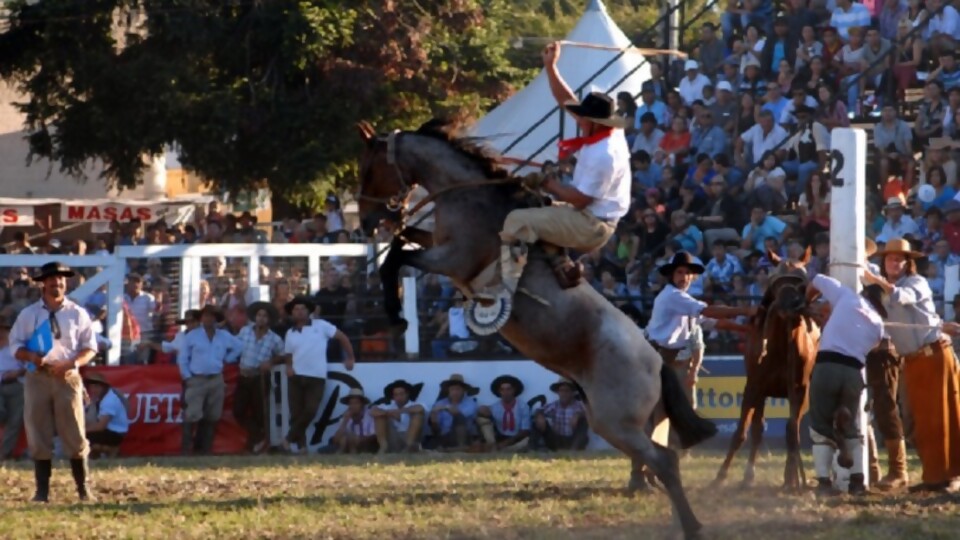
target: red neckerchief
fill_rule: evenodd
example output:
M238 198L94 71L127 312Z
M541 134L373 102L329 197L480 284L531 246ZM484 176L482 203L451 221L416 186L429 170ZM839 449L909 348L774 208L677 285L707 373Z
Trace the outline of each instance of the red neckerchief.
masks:
M564 159L576 153L584 146L594 144L611 136L614 128L608 127L599 127L593 135L564 140L559 141L559 158Z
M502 403L504 409L504 413L502 421L504 431L512 433L516 428L516 420L514 412L516 401L515 399L508 407L506 403Z

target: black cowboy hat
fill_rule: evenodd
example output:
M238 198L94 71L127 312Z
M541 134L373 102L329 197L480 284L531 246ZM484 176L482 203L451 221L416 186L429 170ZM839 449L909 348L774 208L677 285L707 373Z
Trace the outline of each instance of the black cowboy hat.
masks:
M347 405L351 399L359 398L366 404L370 403L369 397L368 399L361 388L351 388L348 393L344 397L339 400L341 404Z
M574 393L578 392L576 385L570 380L564 377L560 377L559 380L552 384L551 384L549 388L552 392L557 393L561 386L566 386L570 388Z
M581 103L569 102L564 105L565 109L571 113L601 125L616 128L621 128L625 127L626 123L624 119L616 115L616 107L613 99L604 93L595 91L590 93Z
M677 251L667 264L662 265L659 269L659 273L667 278L672 277L674 271L680 267L687 267L692 273L699 274L703 274L706 268L701 264L697 263L693 256L689 253L685 251Z
M70 278L75 276L75 272L70 269L67 265L59 262L50 262L45 264L40 268L39 273L35 274L32 279L36 282L40 282L50 277L59 276Z
M292 315L292 311L295 306L300 305L305 306L308 312L312 313L315 308L315 303L308 296L302 295L298 295L288 302L285 305L284 309L287 315Z
M183 325L189 322L194 322L199 321L201 314L200 310L190 309L191 310L186 310L183 317L175 321L175 324L179 325Z
M384 387L384 395L388 402L393 400L393 392L395 388L400 387L405 388L411 400L413 399L413 394L415 389L413 385L402 379L398 379Z
M457 385L463 388L467 396L474 396L479 394L479 388L473 386L466 382L462 374L452 374L448 379L440 383L441 391L445 394L450 386Z
M221 323L226 319L222 311L219 307L212 305L207 305L199 310L199 317L202 318L206 314L212 314L215 318L217 323Z
M112 386L106 378L101 373L96 372L90 373L83 376L83 382L87 384L99 384L108 388Z
M501 375L494 379L491 384L491 393L497 397L501 397L500 386L504 383L509 383L515 389L515 396L519 396L523 393L524 387L523 383L517 377L510 375Z
M247 316L250 321L254 321L258 312L262 310L266 312L269 320L268 325L271 327L276 325L279 319L279 314L276 308L270 303L262 301L258 301L251 304L247 307Z

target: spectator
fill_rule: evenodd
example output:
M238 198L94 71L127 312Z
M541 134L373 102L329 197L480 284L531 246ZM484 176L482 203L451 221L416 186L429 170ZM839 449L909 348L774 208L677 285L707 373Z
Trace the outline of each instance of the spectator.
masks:
M632 152L636 153L641 151L646 152L649 156L653 156L658 150L665 135L664 131L657 126L657 122L655 114L651 112L644 112L638 119L639 130L636 135L632 148Z
M737 104L732 92L732 87L730 83L726 81L720 81L717 85L717 101L710 107L709 111L717 125L723 130L729 140L736 133L738 117ZM713 157L717 154L709 154Z
M942 84L942 89L948 92L954 88L960 87L960 68L957 64L955 52L952 50L944 50L939 57L939 66L928 75L928 80L937 80Z
M704 154L711 158L717 155L726 153L728 151L729 141L723 129L719 126L715 125L713 113L709 109L705 109L699 116L699 126L693 133L691 139L691 145L692 151L698 154Z
M761 59L763 50L766 43L764 32L757 25L751 24L745 30L741 54L741 71L746 73L747 64L756 62L756 66L761 73L763 71Z
M896 238L902 238L908 236L917 236L919 233L919 229L916 223L910 216L904 215L905 208L903 200L899 198L890 198L884 208L886 218L882 229L876 240L879 243L886 243L889 239Z
M660 255L670 233L670 229L662 220L660 216L654 208L647 208L642 211L642 218L637 227L636 232L640 238L642 247L641 249L644 254L655 257Z
M630 92L618 92L617 97L617 108L616 112L624 121L626 126L625 130L628 135L634 135L638 105Z
M415 388L406 381L401 379L393 382L384 389L385 396L390 400L387 404L375 405L370 411L375 421L376 435L379 446L379 454L404 452L415 453L419 451L423 428L425 408L411 399Z
M833 76L828 73L824 59L820 56L813 56L805 73L801 78L803 87L807 94L816 100L820 99L819 88L822 86L826 86L832 89L836 86Z
M823 48L823 44L817 40L816 34L815 25L804 25L802 29L795 54L796 59L794 67L798 73L811 64L813 58L817 57L821 57L821 69L823 65L822 60ZM803 0L791 0L794 2L803 2Z
M910 23L911 27L915 27L918 28L924 26L924 24L928 22L928 13L923 0L907 0L906 20ZM924 38L926 32L924 28Z
M739 91L742 94L748 93L758 98L762 98L766 91L767 87L766 81L762 76L760 69L761 65L758 59L752 57L744 61L743 75L740 82Z
M905 18L907 10L907 4L902 0L883 0L883 4L879 16L879 31L883 38L892 41L899 39L898 30L900 20L909 24L909 20Z
M722 176L730 188L739 191L744 182L744 177L743 172L738 169L732 167L730 156L726 154L722 154L714 157L714 168L718 175Z
M833 12L830 19L830 26L836 30L840 39L845 42L851 41L851 28L857 28L861 29L871 26L871 15L867 7L852 0L836 0L836 8Z
M125 300L129 307L132 314L135 318L140 330L141 339L151 343L159 340L159 336L155 331L155 317L157 310L156 300L152 294L143 291L143 278L138 274L128 274L127 279L127 292ZM139 364L144 365L149 363L151 350L147 349L131 349L123 363L128 364ZM139 343L131 343L131 347L136 347Z
M924 89L925 98L919 109L914 126L914 147L925 146L933 138L942 136L945 113L945 105L942 99L942 84L937 80L933 80L926 83Z
M931 15L927 25L926 36L932 56L936 58L946 52L954 50L960 37L960 16L955 8L942 0L928 0L927 4Z
M784 108L779 119L780 125L786 129L791 129L797 124L796 109L803 105L811 108L813 112L817 106L817 101L807 93L802 85L798 84L791 89L791 99Z
M767 85L767 92L763 99L763 104L760 110L771 112L775 121L779 122L785 109L790 102L787 98L783 97L780 85L776 82L769 82Z
M464 377L459 374L452 374L447 381L441 382L441 398L433 406L430 416L430 426L440 448L448 450L466 450L476 422L478 407L475 397L471 397L479 391L466 383Z
M920 230L919 239L922 243L922 251L926 253L933 251L935 243L943 238L942 230L943 218L943 213L938 207L933 207L927 210L921 223L918 224Z
M958 125L955 119L956 114L960 109L960 87L954 87L948 94L946 109L944 115L944 126L945 134L952 139L955 139L954 135L958 133Z
M686 77L682 79L679 85L679 93L685 105L690 106L696 101L703 99L703 89L706 85L711 84L710 79L700 72L700 68L699 63L695 60L687 60L684 65L684 69L686 73Z
M671 216L671 235L672 239L680 243L682 249L692 254L699 254L703 252L703 233L696 226L693 219L683 210L675 210Z
M796 160L786 161L783 165L784 170L791 176L796 175L797 183L791 194L797 196L804 191L810 177L815 171L822 170L828 164L831 145L830 133L824 125L814 120L814 109L805 105L802 105L796 109L796 115L798 119L798 130L785 145L786 150L795 154Z
M431 345L433 350L433 357L437 359L447 358L448 351L456 355L463 355L475 351L479 345L476 341L470 339L471 334L466 324L465 314L461 299L457 298L456 303L445 312L439 311L437 315L440 319L436 336Z
M662 102L666 101L668 95L671 90L672 86L663 79L662 67L659 61L649 61L650 73L650 78L646 82L650 84L654 91L655 98ZM662 125L666 126L666 122Z
M943 233L943 238L946 239L950 246L950 252L954 254L960 254L960 201L955 200L949 202L944 206L943 213L945 217L945 222L942 227Z
M931 168L939 166L944 173L945 181L946 185L955 186L957 182L958 167L952 156L951 150L954 148L954 143L950 138L938 137L930 140L927 150L925 169L922 171L924 178L921 178L921 183L926 183L925 175Z
M741 63L738 57L731 55L726 58L722 67L722 74L718 76L718 93L719 91L719 84L726 82L730 86L731 90L740 88L742 80L740 72L740 67Z
M915 164L913 157L912 131L906 122L897 118L896 107L891 103L886 103L881 110L881 122L875 125L873 133L874 145L877 155L878 170L882 181L886 181L890 175L903 174L908 185L912 185L913 175Z
M701 219L712 226L727 227L740 231L747 220L744 216L743 206L731 192L724 177L718 174L709 181L705 203L706 209L706 215Z
M863 50L863 65L861 69L862 75L859 80L860 86L860 94L866 97L866 90L869 86L876 90L877 101L881 105L893 99L893 84L889 77L889 71L891 64L891 54L892 46L889 40L883 38L877 28L869 28L866 35L866 44Z
M750 223L745 226L741 235L742 239L742 248L748 250L754 250L765 253L765 241L768 237L779 241L783 238L787 228L787 224L775 217L768 215L762 206L754 205L751 211Z
M756 125L756 108L753 94L749 93L742 93L740 98L739 113L736 130L736 134L742 134L749 130Z
M707 290L714 290L720 289L724 292L730 293L733 289L733 276L744 273L740 263L734 256L728 255L725 244L723 240L718 240L713 243L712 248L713 258L707 263L704 274Z
M960 264L960 256L951 253L949 242L945 239L940 239L934 244L932 252L928 256L928 265L937 267L939 276L946 276L946 267Z
M779 147L788 136L787 132L774 122L774 117L770 110L760 110L757 124L745 132L737 139L735 153L741 166L746 169L751 168L755 162L769 151L773 151Z
M573 382L565 378L561 378L550 386L550 390L558 395L558 399L548 404L534 413L530 438L530 448L534 450L584 450L589 442L587 420L585 407L578 397L577 390Z
M708 22L701 25L701 35L700 42L697 48L697 56L702 73L708 77L713 78L719 73L725 54L725 47L722 41L716 37L716 33L717 27L712 23Z
M655 85L648 80L641 85L641 98L642 102L639 106L636 112L635 121L634 125L637 130L643 132L643 121L648 121L651 116L654 122L654 128L660 126L665 128L669 123L669 112L665 103L656 97L655 89ZM637 150L636 145L633 150Z
M926 176L926 182L934 188L935 197L930 203L921 203L924 211L928 210L933 207L943 208L947 202L954 199L956 192L952 186L946 184L946 175L943 168L939 166L934 166L929 169Z
M116 457L119 451L119 447L129 431L129 408L125 397L113 388L104 376L99 373L92 373L84 377L87 391L90 396L89 417L92 421L86 423L86 435L89 442L91 457L96 458L102 455L109 457Z
M786 19L788 30L788 40L796 49L798 53L801 49L797 46L802 40L802 34L808 28L812 30L819 22L819 18L812 10L808 9L807 0L790 0L787 6ZM797 65L795 70L799 71L802 66Z
M633 192L635 196L642 196L646 189L655 187L660 181L662 177L662 167L652 163L650 155L645 150L640 150L633 153L631 157L631 164L633 171Z
M661 140L658 151L661 155L659 161L670 166L675 166L683 163L690 151L691 139L691 134L687 128L687 122L682 118L676 117L672 119L671 130Z
M517 399L523 392L524 387L522 382L514 376L508 375L501 375L494 379L491 385L491 392L499 399L489 406L480 406L478 413L478 423L487 451L512 450L518 450L526 447L531 425L530 411L528 406Z
M331 441L340 454L353 454L372 453L376 452L378 447L374 420L369 409L370 400L366 396L361 388L351 388L347 395L340 399L341 404L347 405L347 410L344 414Z
M834 77L838 66L838 58L845 43L839 37L837 29L831 27L823 28L822 34L823 48L822 54L826 71L830 76Z
M849 127L850 120L846 106L843 103L835 94L831 87L823 85L818 88L818 92L820 104L817 111L816 116L817 120L830 130L840 127Z
M781 61L786 60L789 66L794 65L797 43L791 37L789 31L789 23L787 17L778 17L773 24L774 33L765 43L761 55L761 68L764 75L768 80L775 80L780 73Z
M849 41L841 50L836 63L838 78L842 83L841 88L847 92L847 112L859 113L860 74L864 66L864 49L862 28L854 27L849 29Z
M815 238L822 233L829 231L830 221L830 184L820 172L814 172L799 197L797 207L800 218L801 227L806 243L812 245Z
M786 60L781 60L779 72L775 80L779 84L781 91L781 95L788 94L792 88L795 80L797 80L796 74L791 64L788 64Z

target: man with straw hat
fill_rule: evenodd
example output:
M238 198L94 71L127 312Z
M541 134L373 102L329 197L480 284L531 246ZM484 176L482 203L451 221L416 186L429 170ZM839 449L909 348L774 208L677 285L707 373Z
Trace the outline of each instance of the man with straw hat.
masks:
M884 207L885 221L880 233L877 237L877 242L887 242L893 238L902 238L910 235L915 236L919 236L919 228L915 221L909 215L905 215L905 203L903 197L890 197Z
M278 313L272 304L263 301L251 304L247 309L247 316L250 323L243 327L237 335L242 347L239 363L240 372L234 397L233 408L234 417L248 433L246 448L256 453L262 452L268 446L267 409L267 396L270 385L269 374L273 365L282 362L284 343L281 337L270 329L277 324L279 318Z
M78 369L91 361L96 354L97 345L90 318L86 310L66 297L67 280L76 274L67 266L58 262L44 264L33 280L42 284L42 299L21 311L10 331L10 345L17 359L28 364L24 385L24 418L30 455L34 459L36 491L33 502L48 503L52 461L54 432L59 437L65 453L70 460L71 470L80 500L85 501L92 499L87 484L89 446L85 434L82 381Z
M348 409L343 416L336 432L331 441L340 453L348 453L352 454L376 452L378 445L374 420L368 408L370 401L365 395L361 388L351 388L347 395L340 399L341 404L347 405Z
M513 210L507 217L501 230L500 285L478 296L483 302L491 303L505 296L505 311L509 310L509 299L516 291L526 260L526 246L541 241L559 248L569 248L586 253L601 248L613 234L618 221L628 212L631 201L630 151L624 134L625 120L617 114L615 101L602 92L590 92L581 103L559 73L557 65L561 52L560 42L547 45L543 53L544 67L552 94L560 106L574 117L583 136L560 142L560 160L579 152L572 183L566 186L553 176L530 184L530 188L541 188L553 197L555 204L544 207ZM566 282L578 283L580 270L566 257L559 256L554 259L554 266Z
M925 278L917 274L917 260L924 255L912 250L908 241L902 238L891 238L877 255L881 258L881 275L864 269L863 281L869 285L878 285L884 294L883 306L887 312L887 330L897 351L903 358L903 381L914 424L914 440L922 467L922 483L911 488L911 491L944 491L956 489L952 482L960 477L960 389L956 359L949 339L941 327L942 320L937 313L932 291Z
M530 443L530 448L534 450L584 450L588 442L588 429L585 406L578 398L578 390L571 380L562 377L556 382L550 385L550 390L558 395L558 399L535 411L533 415Z
M462 374L452 374L446 381L441 382L441 398L434 404L429 417L429 424L433 434L438 440L440 447L446 449L462 449L467 446L471 428L475 425L478 408L478 404L473 396L480 390L468 385Z
M14 449L23 428L24 412L24 388L23 384L26 371L25 364L14 357L15 352L9 345L11 322L4 316L0 321L0 423L3 427L3 437L0 443L0 460L12 459Z
M87 438L91 447L91 454L95 457L103 454L112 457L116 456L120 445L129 431L129 416L128 405L125 398L115 391L102 373L88 373L83 379L91 399L90 407L95 413L91 416L96 420L91 420L86 427Z

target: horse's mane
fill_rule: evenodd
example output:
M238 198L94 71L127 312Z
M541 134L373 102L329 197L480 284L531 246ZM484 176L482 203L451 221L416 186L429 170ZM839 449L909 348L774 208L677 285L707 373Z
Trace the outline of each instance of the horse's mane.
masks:
M453 121L435 118L421 125L415 132L416 134L433 138L447 143L480 167L485 176L492 179L510 177L509 172L502 167L501 156L483 144L485 138L473 137L461 137L456 135L460 126Z

